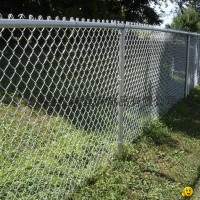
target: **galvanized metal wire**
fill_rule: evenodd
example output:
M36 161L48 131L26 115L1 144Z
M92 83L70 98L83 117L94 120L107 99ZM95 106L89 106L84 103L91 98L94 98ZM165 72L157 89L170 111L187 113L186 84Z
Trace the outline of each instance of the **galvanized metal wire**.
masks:
M0 150L1 154L0 161L0 199L65 199L69 197L73 190L79 188L82 183L92 177L98 168L116 154L118 145L118 153L122 154L122 143L129 143L142 134L143 127L148 126L149 120L153 117L158 117L164 113L173 105L187 94L190 89L199 84L199 57L200 43L198 34L164 29L157 27L113 21L86 20L58 18L54 20L49 17L45 21L41 16L37 19L30 15L28 20L23 14L16 20L11 14L8 19L0 19Z

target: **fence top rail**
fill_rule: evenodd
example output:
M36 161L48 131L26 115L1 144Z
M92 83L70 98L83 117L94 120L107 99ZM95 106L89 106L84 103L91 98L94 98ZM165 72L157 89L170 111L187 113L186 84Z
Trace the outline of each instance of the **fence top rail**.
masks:
M125 29L142 30L157 31L161 32L176 33L180 34L189 35L200 36L200 34L194 32L190 32L171 29L165 29L157 26L145 25L131 22L127 22L125 23L120 21L112 20L109 23L109 20L91 20L87 19L87 22L85 19L79 20L78 18L74 19L75 18L70 18L70 20L66 20L64 17L61 21L57 16L53 21L49 15L45 21L42 17L43 16L39 16L38 19L32 17L32 15L29 16L29 19L19 18L21 19L14 19L11 14L11 17L7 19L3 19L0 13L0 28L69 28L67 27L76 28L112 28Z

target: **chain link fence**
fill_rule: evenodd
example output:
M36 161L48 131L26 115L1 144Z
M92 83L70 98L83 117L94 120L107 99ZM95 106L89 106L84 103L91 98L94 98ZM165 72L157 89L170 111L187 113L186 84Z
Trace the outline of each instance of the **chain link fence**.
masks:
M8 19L0 19L0 153L0 199L68 199L75 188L79 188L85 181L89 181L91 177L106 160L112 159L114 154L122 152L122 143L129 143L142 134L143 127L147 126L151 117L158 117L168 110L171 106L188 94L188 91L199 83L199 34L169 30L129 23L101 21L69 20L53 20L49 17L45 21L40 16L37 20L31 16L27 19L13 19L11 14Z
M155 31L141 31L129 30L126 37L125 76L125 95L129 100L127 101L135 100L134 104L125 106L124 115L124 123L125 127L124 132L124 139L129 142L139 135L148 121L149 117L154 116L158 116L165 112L175 103L179 100L184 97L185 72L186 60L186 37L187 36L173 33L166 33Z

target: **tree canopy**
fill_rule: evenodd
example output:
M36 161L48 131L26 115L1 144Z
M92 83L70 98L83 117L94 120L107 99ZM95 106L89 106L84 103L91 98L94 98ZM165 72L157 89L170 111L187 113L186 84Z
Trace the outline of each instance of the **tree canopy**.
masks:
M196 11L199 11L200 0L170 0L171 2L177 4L178 8L181 13L183 13L186 8L190 5L192 5Z
M27 15L31 14L35 16L40 15L46 16L50 15L54 17L55 16L66 16L67 18L72 17L86 18L105 19L112 19L130 21L143 23L154 24L160 24L162 21L159 15L151 6L152 2L153 4L158 5L162 2L166 2L166 0L160 0L162 1L156 0L86 0L88 1L80 0L1 0L0 7L0 13L5 16L11 13L15 16L21 13Z
M186 9L185 9L183 13L179 13L176 17L175 16L171 25L168 25L168 28L178 29L181 30L197 32L200 32L200 18L198 13L192 5L191 5Z

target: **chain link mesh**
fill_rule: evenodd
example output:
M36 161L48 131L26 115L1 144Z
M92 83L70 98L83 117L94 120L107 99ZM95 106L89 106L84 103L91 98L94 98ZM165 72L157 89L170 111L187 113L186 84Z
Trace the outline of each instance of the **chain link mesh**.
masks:
M0 70L1 104L0 121L2 164L1 195L5 195L9 199L23 198L27 199L36 198L65 198L73 187L92 174L96 167L111 156L116 134L116 105L107 103L106 99L114 98L117 94L118 59L118 30L109 29L67 28L63 29L45 28L21 29L17 28L9 29L3 28L1 32L1 45Z
M190 40L189 59L188 78L188 89L190 90L194 87L198 85L200 81L200 75L199 77L200 69L199 57L200 49L200 42L199 37L195 36L190 36Z
M165 112L177 101L184 97L185 72L186 58L186 36L178 34L167 33L136 30L128 30L126 36L126 44L125 67L125 94L128 103L125 108L124 115L124 138L128 143L139 135L144 127L148 124L149 118L152 116L158 116Z
M119 28L100 28L68 27L62 28L46 27L20 28L16 21L16 28L0 28L0 153L0 199L66 199L74 189L90 178L101 165L111 158L116 151L116 137L118 129L118 105L117 100L119 89L119 70L120 32ZM123 142L131 142L142 133L143 128L148 125L150 117L159 115L166 111L175 103L184 97L186 56L187 50L187 36L182 34L168 33L157 31L126 29L125 34L125 61L124 66L125 70L124 91ZM190 89L199 83L199 37L191 35L189 75L188 85Z

